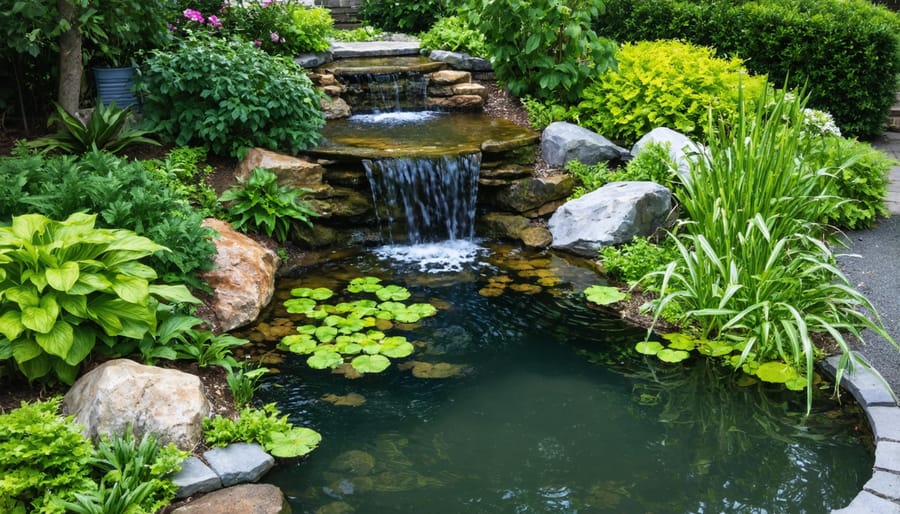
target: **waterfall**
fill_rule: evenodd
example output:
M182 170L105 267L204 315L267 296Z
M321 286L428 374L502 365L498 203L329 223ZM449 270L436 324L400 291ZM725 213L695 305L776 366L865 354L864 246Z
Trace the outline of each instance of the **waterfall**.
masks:
M342 78L351 84L350 93L347 98L354 112L389 112L409 110L421 110L425 108L425 102L427 91L427 80L421 73L411 72L394 72L390 73L369 73L354 75L343 75Z
M376 214L383 238L392 244L395 239L395 220L402 217L406 223L406 242L410 244L471 239L474 235L474 221L481 153L453 155L430 158L389 158L363 161L372 191Z

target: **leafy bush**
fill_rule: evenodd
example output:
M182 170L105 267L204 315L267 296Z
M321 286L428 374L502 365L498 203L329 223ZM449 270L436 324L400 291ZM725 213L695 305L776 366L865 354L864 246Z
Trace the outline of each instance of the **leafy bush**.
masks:
M370 26L362 26L354 29L336 29L331 32L330 37L336 41L355 42L363 42L380 40L383 35L383 30Z
M407 1L385 0L364 0L361 7L360 13L366 23L383 30L410 33L419 33L427 30L440 18L451 13L449 0L411 0Z
M248 43L231 42L212 38L190 36L171 51L156 51L147 59L137 86L144 96L144 117L161 134L173 139L178 145L203 144L215 153L243 157L249 147L257 146L294 153L317 144L319 137L318 130L325 124L319 94L301 67L288 58L269 56Z
M201 166L206 160L207 150L202 147L176 147L169 151L162 161L154 159L141 161L151 175L155 174L164 179L177 197L190 203L202 217L221 217L223 213L214 189L204 180L213 172L213 167L209 165Z
M55 134L30 141L28 147L49 151L58 150L63 152L80 154L95 149L116 153L133 144L144 143L158 145L157 142L144 136L150 132L126 126L131 114L130 108L120 109L113 104L105 106L102 102L98 102L89 121L86 125L70 114L58 104L54 102L58 115L49 119L48 126L58 123L62 124L63 130Z
M236 229L244 231L260 231L282 242L286 241L293 221L300 221L311 227L310 218L318 215L307 203L300 198L304 191L300 189L293 189L279 185L276 173L264 168L254 168L247 181L239 180L238 187L227 190L220 196L220 202L231 203L227 209L229 219Z
M485 40L484 35L470 27L466 19L460 16L449 16L440 19L426 32L420 36L421 48L429 50L444 50L456 52L463 52L476 57L488 58L488 51Z
M721 2L713 0L610 0L608 4L609 16L596 19L594 26L599 34L621 41L633 41L677 38L716 48L720 56L738 55L745 59L746 66L754 73L768 75L771 81L793 88L807 86L810 91L810 105L832 113L844 134L863 137L879 134L883 130L886 114L894 100L896 77L900 71L900 16L862 0L825 0L813 2L798 0L766 0L754 2Z
M301 427L295 427L287 420L287 416L281 416L274 403L265 405L262 409L248 407L241 410L237 421L219 416L203 419L203 430L206 443L210 446L224 446L236 442L257 442L276 457L298 457L306 455L316 448L321 440L321 435L312 429Z
M602 162L592 165L586 165L577 161L571 161L566 164L566 170L572 173L580 183L569 198L576 198L595 190L610 182L631 181L649 181L664 185L674 192L677 191L678 183L674 165L670 160L667 146L655 143L651 143L643 147L636 157L627 163L625 167L609 169L608 163Z
M14 217L10 226L0 228L0 360L12 359L29 381L52 375L69 385L73 382L82 361L90 355L99 339L115 354L119 338L138 340L156 331L156 310L160 300L179 302L196 301L184 287L152 285L157 273L138 261L164 248L129 231L94 228L95 216L77 212L64 221L54 221L36 213Z
M61 398L57 397L46 402L22 403L21 407L0 416L0 511L7 513L44 512L64 513L64 509L55 501L74 499L74 493L90 491L94 486L86 471L93 453L93 446L82 434L79 426L73 422L73 417L63 418L57 414Z
M635 283L652 272L663 270L671 262L677 258L678 252L672 240L668 237L656 244L644 237L635 237L632 242L616 246L605 246L600 249L601 262L605 272L609 277L631 283ZM654 285L645 281L643 287L653 289Z
M617 53L618 71L610 70L600 75L583 93L584 100L578 105L579 115L584 126L603 134L607 137L631 144L650 130L663 126L677 130L689 136L704 139L707 118L711 109L714 116L732 120L736 115L739 90L743 87L748 98L757 98L765 83L763 77L751 77L746 74L739 59L718 59L710 49L676 41L625 43Z
M657 317L672 301L685 309L685 320L698 329L701 339L716 338L716 354L732 365L765 381L781 382L793 389L807 389L807 407L811 401L814 361L818 354L812 334L828 334L842 353L838 377L857 360L843 334L858 335L866 327L891 340L882 327L857 309L875 310L865 296L853 289L837 267L828 243L829 233L818 223L835 204L822 183L822 176L802 157L809 154L813 139L803 136L803 101L789 100L781 92L767 108L767 98L761 98L755 114L740 108L736 122L728 128L721 122L710 132L709 151L696 162L679 198L691 221L683 224L684 233L675 240L680 256L655 278L661 281L661 297L654 307Z
M574 105L580 98L582 90L594 76L614 66L614 43L598 37L591 28L592 20L601 14L604 3L593 0L470 0L467 10L468 22L485 36L496 76L516 96L530 95L542 100L549 99Z
M566 121L579 124L578 113L576 109L557 103L550 99L540 100L530 96L526 96L520 99L522 104L527 111L529 123L535 130L541 131L552 123L560 121Z
M211 268L215 247L211 240L215 232L201 225L203 218L184 200L184 193L171 186L167 175L147 171L140 163L126 161L106 153L92 151L80 157L62 156L47 158L20 152L13 157L0 159L0 220L7 220L13 216L33 212L57 219L63 219L76 212L83 211L99 213L98 226L128 229L174 251L157 252L147 261L166 282L186 282L195 287L204 287L195 273Z
M568 199L575 199L593 191L614 180L610 180L610 175L615 172L609 170L607 162L603 161L593 165L586 165L578 161L570 161L566 166L566 170L572 173L579 184L574 189Z

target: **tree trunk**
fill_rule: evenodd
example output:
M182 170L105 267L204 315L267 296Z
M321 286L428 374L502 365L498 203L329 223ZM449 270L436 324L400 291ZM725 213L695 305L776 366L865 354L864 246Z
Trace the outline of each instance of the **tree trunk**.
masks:
M58 102L69 113L74 115L79 107L83 69L82 60L82 35L77 25L78 19L76 6L69 0L57 0L56 4L60 19L70 28L60 33L59 39L60 57L59 67Z

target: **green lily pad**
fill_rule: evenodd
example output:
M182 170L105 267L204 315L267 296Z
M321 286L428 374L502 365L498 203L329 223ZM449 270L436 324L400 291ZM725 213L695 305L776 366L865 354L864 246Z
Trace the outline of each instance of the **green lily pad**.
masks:
M680 350L675 350L668 348L666 348L659 351L656 355L661 361L671 363L676 363L687 359L690 357L690 353L686 351Z
M411 295L409 291L404 287L396 285L388 285L375 292L376 296L383 301L393 300L394 301L400 301L408 299Z
M800 391L804 390L807 386L807 381L805 377L798 376L793 379L789 380L785 383L786 388L793 391Z
M415 303L407 307L407 312L412 312L416 314L422 318L433 316L437 314L437 309L432 305L428 303Z
M386 336L383 332L376 330L371 330L365 333L366 338L375 341L379 341L385 338Z
M781 362L773 361L761 364L755 371L755 375L765 382L776 383L786 383L799 377L798 374L792 366Z
M345 314L350 313L354 311L354 306L349 302L342 302L335 305L334 308L335 313L341 314Z
M323 319L329 315L327 311L321 307L302 313L307 317L313 319Z
M334 351L320 348L313 353L307 360L307 364L314 369L325 369L334 368L343 363L343 357L338 353Z
M643 342L636 343L635 348L637 352L646 355L658 355L656 354L664 348L661 343L655 341L651 341Z
M346 321L344 317L336 315L337 314L332 314L328 316L323 320L323 324L330 326L336 326L340 323Z
M385 301L377 305L380 311L385 311L393 313L399 312L403 312L407 310L407 306L405 304L395 301Z
M680 333L672 333L661 336L670 342L668 347L675 350L679 350L690 351L695 349L696 345L695 339L686 334Z
M358 371L362 373L378 373L383 371L390 366L390 360L386 357L382 355L360 355L351 360L351 366Z
M359 317L371 316L375 314L378 310L378 304L373 300L358 300L350 303L353 307L353 312Z
M312 324L308 324L297 327L296 330L299 334L305 334L310 335L315 333L317 326Z
M269 441L265 444L265 449L274 456L282 458L289 458L302 456L308 454L318 446L322 438L320 434L314 430L303 427L295 427L286 432L273 432L269 433Z
M354 355L360 353L362 350L362 346L357 343L349 341L339 341L335 343L336 351L344 355Z
M609 286L601 286L595 285L585 289L584 293L588 301L603 306L613 304L627 298L627 294L620 291L617 288Z
M394 313L390 312L390 311L381 310L374 314L376 319L387 320L389 321L394 319Z
M282 345L288 348L292 353L303 354L308 354L314 351L318 343L309 334L298 334L294 335L285 336L281 341Z
M359 293L363 292L370 293L375 293L383 287L380 283L382 279L375 277L368 276L366 277L361 277L351 280L346 290L351 293Z
M733 351L733 347L729 344L716 341L700 340L698 347L698 352L707 356L718 357L727 355Z
M392 336L384 339L381 343L382 346L380 352L381 354L391 358L403 358L411 355L414 351L414 346L408 342L406 338L402 336Z
M366 339L357 344L361 345L360 346L363 353L370 355L375 355L381 353L382 347L381 343L375 340L370 339Z
M318 340L323 343L327 343L334 340L338 333L338 329L334 327L330 326L321 326L315 329L315 335Z
M284 301L284 306L288 313L295 313L304 314L312 310L316 307L316 301L308 298L295 298Z
M417 314L408 310L394 313L394 320L395 320L401 323L416 323L422 318Z

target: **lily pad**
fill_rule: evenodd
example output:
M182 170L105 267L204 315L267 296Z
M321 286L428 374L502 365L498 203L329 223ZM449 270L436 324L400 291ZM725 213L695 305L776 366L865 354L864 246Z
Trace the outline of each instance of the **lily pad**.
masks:
M302 313L309 318L314 319L323 319L329 315L327 311L321 307Z
M306 334L299 334L295 335L291 335L287 336L282 339L282 345L288 348L292 353L303 354L308 354L313 352L317 346L317 342L308 335Z
M318 349L307 359L307 364L314 369L323 369L334 368L343 363L343 357L338 353L332 350Z
M604 306L613 304L626 299L628 295L614 287L608 286L601 286L595 285L585 289L584 293L588 301L598 305Z
M656 355L661 361L671 363L676 363L687 359L690 357L690 353L686 351L680 350L675 350L668 348L666 348L659 351Z
M495 297L500 296L504 293L504 289L497 287L486 287L479 290L479 295L487 297Z
M408 342L406 338L401 336L393 336L384 339L381 344L381 348L380 353L388 357L395 358L403 358L412 354L414 350L414 346Z
M390 366L390 360L386 357L382 355L359 355L350 362L353 368L362 373L378 373L383 371Z
M791 366L781 362L773 361L761 364L755 371L756 376L765 382L776 383L787 383L792 380L798 378L798 372Z
M432 305L428 303L414 303L416 304L409 305L406 310L409 312L413 312L423 318L433 316L437 314L437 309Z
M308 454L318 446L322 438L320 434L314 430L303 427L295 427L286 432L271 432L269 435L269 440L265 446L266 450L274 456L284 458L289 458L302 456Z
M400 301L408 299L411 295L409 291L404 287L396 285L388 285L375 292L376 296L383 301L393 300L394 301Z
M698 352L704 355L715 357L727 355L733 351L732 345L716 341L701 340L698 348Z
M295 298L284 301L285 310L290 313L295 313L304 314L312 310L316 307L316 301L309 298Z
M334 340L338 333L338 329L334 327L330 326L321 326L315 329L315 335L318 340L323 343L327 343Z
M663 350L663 345L656 341L649 341L645 342L640 342L635 345L636 352L646 355L657 355L659 351Z
M394 313L394 320L400 323L414 323L418 322L422 318L417 313L407 310Z
M798 376L793 379L789 380L785 383L786 388L793 391L800 391L804 390L807 386L807 381L805 377Z
M661 336L670 342L668 347L675 350L680 350L689 351L694 350L696 346L695 339L686 334L680 333L672 333Z
M382 279L375 277L368 276L366 277L361 277L351 280L346 290L351 293L358 293L362 292L371 293L375 293L383 287L380 283Z

